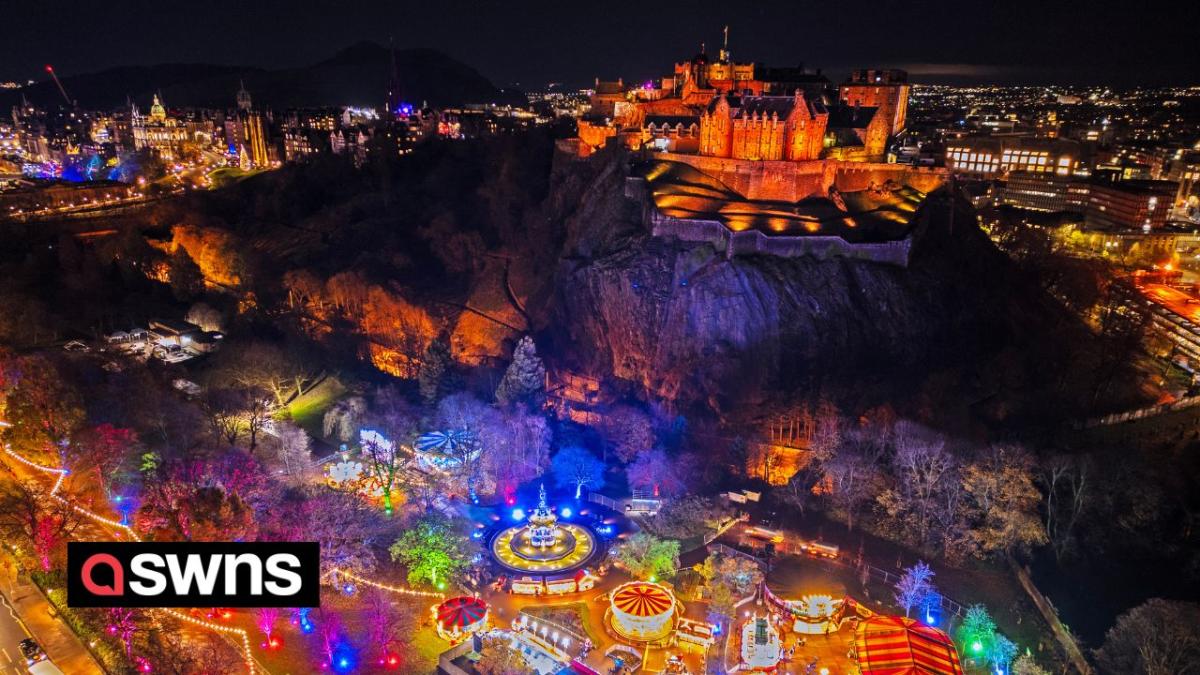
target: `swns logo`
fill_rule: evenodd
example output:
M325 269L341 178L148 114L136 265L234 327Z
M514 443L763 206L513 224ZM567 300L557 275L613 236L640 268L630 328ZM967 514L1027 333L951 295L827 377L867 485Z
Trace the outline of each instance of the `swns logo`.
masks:
M70 542L68 546L67 575L68 606L78 607L319 607L319 544L314 542L260 543L175 542L116 543L107 542Z

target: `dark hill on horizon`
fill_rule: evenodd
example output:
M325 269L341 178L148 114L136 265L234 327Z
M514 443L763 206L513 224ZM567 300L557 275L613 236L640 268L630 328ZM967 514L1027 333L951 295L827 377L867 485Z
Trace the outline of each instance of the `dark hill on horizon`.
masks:
M389 49L374 43L362 42L342 50L325 60L299 68L268 70L254 67L205 64L167 64L117 67L98 72L63 77L63 83L71 97L86 109L113 109L124 105L128 95L145 110L154 92L161 92L167 107L232 107L240 81L244 81L256 104L277 109L350 105L376 107L385 101L391 69ZM473 68L435 49L396 49L395 56L401 100L416 104L457 105L468 103L522 103L525 99L517 92L500 90ZM6 108L19 103L22 95L37 106L55 106L63 100L52 80L47 79L19 90L0 93L0 104Z

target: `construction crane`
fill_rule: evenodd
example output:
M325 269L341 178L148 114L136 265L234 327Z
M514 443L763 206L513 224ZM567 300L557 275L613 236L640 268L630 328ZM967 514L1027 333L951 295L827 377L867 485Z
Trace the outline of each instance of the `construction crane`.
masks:
M48 64L44 68L50 75L68 106L74 107L75 103L69 96L63 85L57 76L52 65Z

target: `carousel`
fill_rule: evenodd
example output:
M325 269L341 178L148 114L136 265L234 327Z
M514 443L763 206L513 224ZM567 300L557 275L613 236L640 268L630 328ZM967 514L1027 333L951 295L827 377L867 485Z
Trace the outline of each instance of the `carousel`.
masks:
M607 614L610 627L619 637L634 642L654 642L667 637L675 627L676 613L676 600L670 590L656 583L640 581L632 581L619 586L611 593L609 610Z
M437 633L446 640L457 643L474 633L480 632L486 628L489 616L488 604L481 599L469 596L461 596L448 599L433 607L434 621Z

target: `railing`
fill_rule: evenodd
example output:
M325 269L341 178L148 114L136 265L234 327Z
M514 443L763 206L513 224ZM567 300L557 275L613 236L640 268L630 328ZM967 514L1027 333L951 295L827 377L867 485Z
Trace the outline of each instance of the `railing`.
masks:
M611 510L619 512L623 510L623 505L618 501L601 494L592 492L589 492L587 496L588 501L605 507Z

